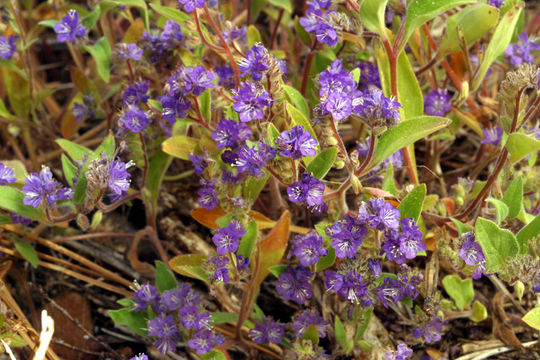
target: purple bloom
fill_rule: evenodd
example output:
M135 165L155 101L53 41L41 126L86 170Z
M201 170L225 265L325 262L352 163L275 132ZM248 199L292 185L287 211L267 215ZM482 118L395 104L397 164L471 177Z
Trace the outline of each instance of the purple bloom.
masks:
M179 3L183 5L185 11L187 12L191 12L195 10L196 9L201 9L203 8L205 4L205 0L178 0Z
M213 69L216 74L217 74L219 78L218 85L227 88L231 88L235 86L235 77L234 70L229 66L217 66Z
M534 57L531 51L536 51L540 50L540 44L538 44L534 41L530 41L526 32L524 31L518 37L521 43L510 44L506 50L505 49L505 54L509 63L513 66L519 65L523 63L531 63L534 61Z
M315 265L319 260L321 256L325 256L328 254L328 250L323 247L324 238L317 233L317 232L313 231L303 236L300 235L295 237L293 240L293 244L292 253L299 258L301 265L304 266Z
M433 89L425 98L425 113L429 115L438 116L443 116L450 111L451 107L450 102L451 96L446 89Z
M130 105L123 111L118 120L118 127L123 128L135 133L138 133L146 129L147 125L152 121L148 113L142 110L138 107L133 105Z
M534 283L533 290L536 293L540 293L540 272L538 272L537 275L536 279Z
M197 320L199 312L196 306L186 306L182 308L181 308L178 314L182 324L186 329L194 329L197 324Z
M196 350L197 354L201 355L206 353L210 351L214 345L213 336L212 332L209 330L203 330L195 332L194 336L188 341L188 345L193 349Z
M7 38L4 36L0 36L0 57L2 60L6 60L10 59L17 48L16 49L15 39L13 35L11 35Z
M194 172L199 175L201 175L208 166L209 165L207 160L206 159L206 158L194 153L190 153L188 156L189 160L195 165Z
M373 204L373 208L378 211L378 216L380 220L379 226L377 227L379 230L388 229L396 229L399 227L399 223L400 213L398 209L394 208L392 204L382 199L377 199L380 201L373 201L373 199L369 202ZM377 206L374 205L377 204Z
M315 31L316 37L319 42L327 44L330 46L335 46L339 39L337 30L331 25L323 21L322 21L316 26Z
M43 167L39 175L35 173L28 175L25 179L25 184L22 189L25 196L22 202L26 205L30 205L37 208L44 199L49 206L53 207L57 201L61 201L69 199L73 196L73 191L69 188L61 188L59 183L54 180L51 172L48 167Z
M217 248L218 255L224 255L228 252L234 253L237 251L240 238L247 232L243 228L242 222L235 221L231 221L227 227L221 228L215 233L212 239Z
M348 117L352 112L352 100L348 94L339 92L332 92L328 97L325 103L325 110L330 113L335 121L340 121Z
M505 0L488 0L488 4L495 7L499 8L503 5L504 1Z
M481 246L476 241L475 243L474 238L471 240L466 240L463 244L459 252L460 257L463 259L466 264L471 266L478 265L481 261L485 259Z
M262 142L258 142L255 146L251 147L244 143L239 148L235 153L231 151L225 151L222 155L222 160L232 166L237 168L239 172L247 174L254 177L261 177L265 174L262 170L266 165L266 163L274 158L276 154L275 149Z
M404 290L402 286L399 282L395 280L391 280L388 278L384 278L384 283L375 289L375 293L379 298L382 304L386 308L388 308L388 303L391 302L395 303L400 300L403 296Z
M135 105L141 102L146 103L149 98L148 94L149 84L149 80L143 81L138 82L128 85L124 92L122 96L124 104L125 106L131 105Z
M162 118L172 124L175 122L177 117L182 118L186 116L187 112L191 106L191 102L185 98L181 97L177 98L172 96L164 96L160 99L163 108L162 113Z
M345 280L343 275L334 272L330 270L325 270L324 275L325 273L325 284L327 288L328 291L331 290L339 291L343 285Z
M226 42L229 43L233 40L236 39L241 42L246 42L247 38L247 31L245 27L238 28L236 25L232 25L232 26L227 28L223 30L223 36Z
M331 246L335 249L335 253L338 258L354 258L359 246L362 244L363 238L367 231L365 225L357 219L349 215L345 215L344 220L341 220L330 226L325 229L326 234L333 239Z
M356 68L359 68L361 72L360 74L360 78L358 82L358 89L362 91L366 91L373 90L376 88L381 89L380 77L378 67L370 62L365 62L356 66Z
M134 43L121 43L117 44L117 52L120 59L124 60L128 60L139 61L142 59L143 51Z
M28 218L25 217L15 213L11 213L10 215L11 221L12 219L13 224L21 224L25 226L29 226L32 221L32 219Z
M73 106L71 111L74 116L76 121L79 122L84 119L84 118L90 114L88 107L83 104L75 102L74 101Z
M212 209L219 204L219 203L216 190L214 188L213 184L210 184L198 190L198 194L199 198L198 200L198 204L208 210Z
M255 83L248 82L246 83L241 83L240 87L237 91L233 90L233 95L232 97L235 101L233 108L239 115L240 121L247 122L256 119L264 119L264 107L272 105L272 100L268 92L261 86Z
M397 351L395 352L390 351L385 354L384 360L404 360L408 358L413 352L413 350L407 347L407 345L403 343L402 343L397 346Z
M262 324L256 323L254 328L249 331L249 335L253 342L257 344L262 344L270 342L272 343L279 344L283 337L285 330L285 325L274 321L271 317L266 317L262 319Z
M129 359L131 360L149 360L148 356L145 354L140 354L135 356L131 358Z
M376 121L381 120L388 124L393 125L399 121L399 110L397 110L403 106L399 102L392 100L394 99L385 97L382 91L377 90L364 95L362 105L354 110L360 115L370 120Z
M399 232L394 230L387 230L384 234L385 240L382 244L382 248L386 255L388 260L396 262L397 264L401 264L405 263L406 259L405 255L401 249L401 242L399 238Z
M289 200L293 202L306 202L308 206L314 213L318 214L328 210L327 206L324 202L323 195L325 186L323 182L314 177L311 173L304 173L301 180L290 185L287 189Z
M375 278L379 278L382 272L382 266L380 262L376 260L372 259L369 259L368 261L368 265L372 273Z
M343 282L340 287L337 291L338 295L342 296L348 300L349 302L358 304L363 297L367 295L368 290L366 285L362 281L361 274L355 272L351 270L347 275L343 277Z
M170 76L167 83L168 95L177 98L185 97L190 92L197 96L201 94L205 90L216 86L213 82L215 75L212 71L206 70L203 66L199 65L194 67L187 66L178 68L173 75Z
M415 225L413 218L405 218L401 220L401 231L402 233L399 239L400 241L400 249L407 259L412 259L416 257L417 253L426 250L426 244L422 240L422 232L418 230L419 226Z
M167 44L171 48L178 44L184 37L184 36L181 30L181 26L175 22L171 20L167 20L162 32L160 36L160 41Z
M136 311L142 311L155 304L160 300L160 296L155 287L147 283L141 285L139 289L135 291L133 298L134 302L135 300L134 309Z
M232 149L236 149L242 141L249 139L252 133L245 123L239 123L233 120L227 119L222 119L218 124L215 131L211 135L212 139L216 140L218 149L228 147Z
M6 185L12 183L13 183L17 180L12 169L6 166L2 163L0 163L0 185Z
M309 131L305 130L303 126L294 126L292 129L284 131L276 138L276 145L281 149L280 155L285 156L289 156L295 159L299 159L305 156L315 156L316 152L315 148L318 142L311 135Z
M54 30L57 35L57 42L72 42L79 38L85 37L86 33L86 29L80 24L78 11L72 9L69 10L67 15L62 18L61 22L55 23Z
M260 81L262 77L263 72L267 71L269 67L267 63L267 59L268 52L264 46L260 42L253 45L252 49L247 52L245 58L241 60L238 65L239 69L242 73L242 76L246 76L247 74L251 74L252 79L255 81Z
M424 340L425 338L426 343L431 343L439 341L441 338L441 333L444 324L441 318L437 316L433 320L426 324L423 330Z
M300 266L294 268L289 265L284 272L280 274L276 288L277 292L282 296L284 300L292 300L302 304L312 297L313 294L311 285L309 281L314 273L309 270Z
M487 129L483 129L484 137L484 139L480 142L483 144L492 144L496 146L501 142L503 132L502 128L498 127L494 127Z
M127 171L129 163L127 164L123 162L119 160L112 161L110 165L109 176L110 176L108 184L110 189L117 195L121 195L125 193L129 189L130 181L129 179L131 175Z
M172 311L177 310L181 308L183 304L183 297L185 296L185 292L180 288L165 290L162 295L160 301L168 310Z
M313 325L316 327L319 337L322 338L326 337L326 328L328 324L323 318L319 316L317 310L313 309L309 310L305 310L298 314L294 319L292 327L295 330L297 338L301 338L305 333L310 326Z
M160 314L155 318L148 321L148 335L151 336L161 337L163 338L165 337L173 339L178 339L179 335L178 330L174 316L170 315Z

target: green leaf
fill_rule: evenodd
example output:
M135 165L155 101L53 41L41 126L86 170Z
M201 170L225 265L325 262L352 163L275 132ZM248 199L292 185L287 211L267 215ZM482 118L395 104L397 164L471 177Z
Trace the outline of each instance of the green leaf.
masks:
M410 2L407 11L405 21L403 38L400 44L399 48L402 49L414 31L428 21L448 10L460 5L477 2L474 0L414 0Z
M75 161L81 161L84 156L89 156L92 154L92 150L68 140L64 139L56 139L56 143Z
M243 193L245 198L250 200L255 201L264 187L269 178L270 174L266 171L264 171L265 174L263 178L250 177L245 181Z
M518 5L507 12L500 20L491 38L481 62L478 74L474 80L470 89L471 93L479 87L492 64L507 48L515 32L515 29L522 10L523 5Z
M509 208L503 201L490 197L485 200L490 203L495 207L496 213L496 221L498 225L508 216Z
M467 46L469 46L490 32L490 31L497 23L499 16L499 9L485 4L476 4L465 8L449 18L446 22L446 33L437 53L438 58L441 59L450 53L455 52L460 50L459 41L460 41L458 31L464 36Z
M145 26L145 27L148 31L149 27L149 16L147 6L145 1L143 0L108 0L117 5L122 5L127 6L138 7L141 13Z
M167 139L162 143L162 150L166 153L172 156L179 158L183 160L189 160L189 154L194 152L199 142L197 139L190 137L182 135L178 135Z
M340 316L335 316L334 329L336 338L340 346L345 350L348 346L348 341L346 332L344 327L339 317Z
M526 135L521 133L513 133L509 135L506 145L506 147L509 153L509 158L512 163L517 162L533 152L537 152L540 148L540 141L531 136Z
M211 118L211 96L210 89L206 89L199 97L200 105L200 109L202 117L207 121L205 122L210 122Z
M60 21L56 20L44 20L39 22L38 21L38 25L54 28L54 26Z
M445 289L448 294L453 300L458 308L462 310L469 308L470 304L474 297L474 290L472 280L470 278L462 280L459 276L455 275L447 275L442 279L442 283Z
M217 325L227 323L235 323L238 319L238 314L233 313L221 312L212 312L214 313L210 313L210 318L211 322L213 325Z
M0 117L2 117L8 120L12 118L13 116L7 109L2 99L0 97Z
M169 264L172 270L184 276L192 278L201 280L209 284L209 275L203 268L204 263L208 256L197 254L188 254L186 255L180 255L170 260Z
M294 125L299 125L304 127L304 129L310 132L311 136L317 140L317 138L316 134L311 125L307 117L298 109L291 104L292 103L287 102L286 105L286 109L291 118Z
M173 273L166 264L161 261L155 261L156 271L156 276L155 283L157 290L161 293L166 290L170 290L176 288L178 285L175 277Z
M292 13L293 10L292 5L290 0L268 0L268 4L269 3L277 7L281 8L290 13Z
M519 231L517 235L517 241L520 246L520 250L521 254L527 254L530 240L534 239L539 236L540 232L540 215L537 215L536 217Z
M506 229L501 229L498 225L491 221L482 218L478 218L475 229L476 237L481 246L486 259L486 273L497 271L505 262L505 261L516 256L520 252L519 244L512 232Z
M61 157L62 168L63 170L64 176L70 187L73 187L73 178L76 177L77 173L77 167L69 160L65 154L62 154Z
M405 218L410 217L414 219L415 223L417 223L421 212L425 196L427 189L425 184L421 184L414 188L401 202L398 208L401 214L401 219Z
M299 22L299 17L297 14L294 19L295 25L295 30L297 35L302 42L307 46L311 47L312 45L311 35L309 34Z
M268 270L277 278L279 278L280 274L281 274L286 270L287 266L288 265L275 265L268 268Z
M395 183L394 174L394 170L392 162L389 162L387 168L383 177L383 181L381 185L382 190L386 191L391 194L395 196L396 196L397 192L397 189Z
M486 308L483 304L476 300L473 304L473 309L472 307L473 312L472 316L469 318L474 322L480 322L486 319L488 315L487 309Z
M356 319L358 324L356 330L355 341L357 341L362 338L369 325L373 312L373 307L370 307L364 310L363 309L359 307L357 311L361 311L362 312L358 319L354 318Z
M202 355L200 355L201 359L206 360L225 360L230 359L222 352L226 350L215 349L213 349L208 352Z
M523 191L522 178L518 176L512 182L508 188L507 188L502 200L508 207L509 211L508 216L511 218L515 218L519 213L521 209L523 201Z
M188 21L192 20L189 15L179 10L172 7L168 7L159 5L155 3L151 3L150 6L155 12L168 19L173 21L182 26Z
M375 32L382 36L383 38L387 38L385 23L385 13L387 2L389 0L364 0L361 5L360 12L360 17L365 27L371 31Z
M28 242L24 241L15 241L15 246L17 250L23 257L25 259L31 264L33 268L37 268L39 259L35 249Z
M10 216L8 215L0 215L0 225L8 224L12 224L13 223Z
M147 331L145 330L147 327L147 323L143 312L136 312L130 308L124 308L117 310L109 310L109 315L113 321L117 324L126 326L133 331L139 335L143 336L147 336Z
M435 116L419 116L400 123L383 133L380 137L377 142L373 159L365 171L366 173L379 164L395 152L400 149L419 140L426 136L447 126L452 122L449 119Z
M96 63L98 75L108 84L110 77L111 55L111 50L110 45L108 41L105 37L101 37L94 45L88 45L83 47L92 55Z
M331 267L335 262L336 257L334 248L330 246L330 247L327 248L328 252L329 253L325 256L321 257L317 263L316 264L316 270L317 272L322 271Z
M12 187L4 186L0 186L0 208L11 211L28 218L35 220L45 220L45 215L40 207L36 208L29 206L23 204L23 200L25 196L23 192L18 189Z
M83 26L88 29L92 29L95 25L101 14L101 8L100 6L96 6L96 8L90 13L81 20Z
M461 235L467 232L469 232L469 230L464 223L454 218L450 218L450 219L456 226L458 230L459 235Z
M318 345L319 341L318 331L316 326L312 324L313 325L309 325L309 326L301 338L303 340L307 340L311 341L313 345Z
M250 258L257 239L258 232L257 223L252 219L248 225L247 230L243 237L241 238L237 253L240 255L244 255L248 258Z
M159 197L159 193L162 183L163 179L168 168L172 160L172 158L161 150L157 150L153 155L149 162L149 166L147 174L146 186L150 192L151 196L152 206L153 204L154 217L157 213L157 201Z
M309 164L306 169L306 173L312 173L317 179L322 180L331 168L337 155L338 151L337 147L331 147L326 149L317 155Z
M309 119L310 115L310 111L305 99L298 90L292 87L287 85L282 85L285 92L289 102L293 104L303 114L306 119Z
M248 45L250 48L255 44L262 41L261 36L258 29L253 25L249 25L247 31L247 35Z
M540 331L540 306L537 306L534 308L526 314L525 315L522 319L523 321L533 328Z

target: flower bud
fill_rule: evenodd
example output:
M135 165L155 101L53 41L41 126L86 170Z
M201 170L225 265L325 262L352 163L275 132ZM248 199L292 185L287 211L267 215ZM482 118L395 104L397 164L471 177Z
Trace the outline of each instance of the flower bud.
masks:
M518 280L514 285L514 290L519 301L521 302L525 287L523 283L522 282Z
M83 214L79 214L77 217L76 221L78 226L82 229L80 230L86 231L89 227L89 220L87 216Z

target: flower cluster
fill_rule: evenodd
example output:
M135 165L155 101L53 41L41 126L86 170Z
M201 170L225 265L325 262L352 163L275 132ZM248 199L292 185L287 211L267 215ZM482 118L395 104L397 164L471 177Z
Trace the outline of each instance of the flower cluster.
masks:
M150 308L154 314L153 318L149 319L147 325L148 335L156 338L155 347L163 354L176 351L176 342L189 335L188 345L199 354L207 353L215 346L224 345L224 340L221 335L213 332L210 322L210 313L199 310L200 297L199 293L186 284L181 284L176 288L159 293L155 287L149 284L143 284L134 294L133 298L135 311L142 312Z
M73 42L80 39L84 38L87 32L86 28L80 23L79 15L76 10L72 9L68 11L68 14L63 17L62 20L54 25L54 30L57 35L57 42Z
M25 179L25 184L22 189L25 196L23 203L30 206L37 207L44 201L46 207L51 208L55 208L57 202L71 199L73 195L73 190L70 188L64 188L54 179L52 173L48 167L43 167L39 174L35 173L28 175Z
M323 182L314 177L311 173L303 173L300 181L294 183L287 187L288 196L290 201L295 202L306 202L309 209L314 213L319 214L328 210L327 204L326 206L323 196L325 187Z
M173 50L179 46L184 37L180 25L171 20L167 20L167 21L162 32L157 31L147 32L145 31L141 40L141 45L148 55L147 55L152 62L157 62L168 56Z
M272 343L279 344L283 337L285 330L285 325L275 321L271 317L266 317L262 319L262 324L256 323L254 328L249 331L249 335L253 342L257 344Z
M425 109L425 113L429 115L438 116L444 116L450 111L451 107L450 100L452 96L448 92L446 89L435 89L430 92L425 98L424 103Z
M243 225L237 221L231 221L228 226L219 229L214 235L212 239L217 248L218 255L224 255L229 252L234 253L237 251L240 239L247 231L243 229Z
M273 159L276 155L275 149L262 142L259 142L251 147L244 143L235 151L227 150L222 154L222 160L226 163L237 169L241 173L245 173L250 176L257 177L262 177L264 174L263 169L269 161Z
M415 328L412 332L414 337L419 338L423 337L423 338L427 344L439 341L441 338L441 334L443 327L445 323L440 317L436 316L430 321L425 324L423 328Z
M529 38L526 32L522 32L518 37L521 43L517 43L509 45L505 52L506 57L508 62L513 66L519 65L523 63L533 63L534 59L532 51L540 51L540 44L538 44L534 41L529 41Z
M305 156L315 156L316 152L315 148L317 145L317 141L311 135L309 131L305 130L303 126L298 125L288 130L282 132L276 139L276 144L280 150L280 155L292 157L294 159L299 159Z
M241 122L248 122L252 120L264 119L264 108L272 104L272 100L269 93L258 83L248 82L243 82L237 91L233 90L233 95L232 97L235 101L233 108L238 114Z
M233 120L229 119L221 119L217 125L216 130L212 132L211 136L216 142L218 149L226 148L235 149L245 140L249 139L252 133L252 132L245 123L239 123Z
M266 49L261 43L257 43L252 46L254 47L246 53L246 57L241 60L238 66L243 76L250 74L252 79L255 81L260 81L264 72L270 68L267 62L268 51Z
M484 274L486 267L486 262L485 257L480 244L476 242L475 236L473 232L469 232L462 235L464 240L463 244L459 252L460 257L468 266L475 267L472 275L473 279L478 279Z
M339 29L328 21L330 15L337 12L334 10L328 10L332 4L332 1L322 0L307 1L308 6L305 17L300 18L300 24L304 27L307 32L314 34L319 42L327 44L330 46L334 46L338 42L339 36Z
M116 50L119 58L123 60L129 60L138 61L142 60L143 50L138 47L137 44L133 43L120 43L116 45Z
M296 338L300 338L303 336L310 326L315 326L319 337L322 338L326 337L326 328L328 324L318 313L315 309L309 309L301 312L294 318L292 326L293 329L296 333Z
M313 275L311 271L304 267L300 266L295 267L287 266L284 272L279 275L278 282L276 286L278 293L282 296L284 300L292 300L298 302L299 304L303 304L313 296L312 285L311 287L310 281Z
M179 4L183 5L185 11L187 12L191 12L196 10L197 9L201 9L203 8L205 4L205 0L178 0Z
M328 250L323 247L324 239L316 231L312 231L307 234L303 236L296 236L293 240L293 246L291 252L297 257L298 257L302 266L306 266L315 265L319 261L320 257L328 255Z
M360 77L358 81L358 85L357 88L363 92L368 91L373 91L381 89L381 85L379 71L377 66L370 62L362 62L362 63L354 67L360 69Z

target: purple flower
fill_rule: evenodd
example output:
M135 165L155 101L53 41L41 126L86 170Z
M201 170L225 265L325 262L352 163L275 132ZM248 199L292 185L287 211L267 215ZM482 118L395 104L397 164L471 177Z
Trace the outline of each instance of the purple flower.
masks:
M450 102L451 96L446 89L434 89L426 96L424 101L425 107L425 113L429 115L438 116L443 116L450 111L451 107Z
M28 218L25 217L15 213L11 213L10 215L11 221L12 219L13 224L21 224L25 226L29 226L32 221L32 219Z
M250 148L246 143L242 144L236 152L234 152L227 150L222 155L222 160L232 166L237 168L239 172L247 174L254 177L261 177L265 175L262 169L266 166L267 162L271 160L275 157L276 153L275 149L262 142L260 142Z
M174 316L170 315L160 314L155 318L148 321L148 335L158 337L164 338L165 337L173 339L178 339L179 335L178 330Z
M411 259L415 258L418 252L426 251L426 244L422 240L422 232L418 230L419 227L417 226L412 218L405 218L401 220L401 235L399 239L400 241L400 249L407 259Z
M197 324L197 320L199 313L198 308L194 306L186 306L182 308L181 308L178 314L182 324L186 329L194 329Z
M322 338L326 337L326 328L328 324L323 318L319 316L318 312L314 308L309 310L304 310L294 318L292 328L296 333L296 338L301 338L305 333L310 326L313 325L316 327L319 337Z
M231 88L235 86L235 82L234 71L230 66L218 66L214 67L214 71L218 76L219 78L218 85L227 88Z
M134 43L121 43L117 44L117 52L120 59L124 60L128 60L139 61L142 59L143 51Z
M485 259L481 246L475 241L473 236L473 238L465 241L462 246L459 252L460 257L463 259L466 264L471 266L478 265L481 261Z
M160 36L160 41L167 44L167 46L171 48L177 45L184 37L184 36L181 30L181 26L175 22L171 20L167 20L162 32Z
M233 40L236 39L240 42L246 42L247 38L247 32L246 27L243 27L239 28L235 25L233 25L223 30L223 36L226 42L229 43Z
M25 184L22 189L25 196L22 202L26 205L30 205L37 208L43 200L44 198L48 206L54 207L56 202L70 199L73 195L72 189L68 188L61 188L60 184L54 180L51 172L48 167L43 167L39 175L35 173L28 175L25 179Z
M162 295L160 300L161 304L165 307L170 311L179 310L183 305L183 298L185 295L185 291L183 292L181 288L177 288L173 289L165 290Z
M148 113L142 110L138 107L133 105L130 105L123 111L118 120L118 127L123 128L135 133L138 133L146 129L147 125L152 121Z
M335 249L335 253L338 258L354 258L359 246L362 244L363 238L367 231L365 225L357 219L347 214L344 219L339 221L325 229L326 234L333 239L331 246Z
M366 285L362 281L361 274L355 272L351 270L347 275L343 277L343 282L340 287L337 291L338 295L342 296L350 302L358 304L363 297L367 295L368 290Z
M75 102L74 101L73 106L71 111L74 116L76 121L79 122L85 118L89 113L88 107L80 103Z
M315 156L316 152L315 148L318 142L311 135L309 131L305 130L303 126L298 125L289 130L283 131L276 139L276 145L281 149L280 155L285 156L289 156L295 159L299 159L305 156Z
M538 272L537 275L536 279L533 286L533 291L536 293L540 293L540 272Z
M394 208L390 202L384 201L384 199L379 199L375 200L373 198L370 202L375 210L377 211L380 222L377 228L380 230L389 229L396 229L399 227L399 223L400 213L398 209Z
M187 112L191 106L191 102L185 98L181 97L177 98L172 96L164 96L160 99L163 108L162 113L162 118L172 124L175 122L177 117L182 118L186 116Z
M213 184L209 184L198 190L198 194L199 198L198 200L198 204L208 210L212 209L219 204L217 193L215 189Z
M109 172L109 180L108 184L110 189L117 195L122 195L129 189L130 181L129 179L131 175L127 172L127 168L131 165L129 163L127 164L118 159L111 162Z
M228 147L232 149L236 149L242 141L249 139L252 133L245 123L239 123L233 120L227 119L222 119L218 124L215 131L211 135L212 139L216 140L218 149Z
M384 360L404 360L408 358L413 352L413 350L407 347L407 345L403 343L402 343L397 346L397 351L395 352L390 351L386 353L385 354Z
M251 74L252 79L255 81L260 81L262 77L262 73L268 70L269 66L267 63L267 59L268 52L264 46L260 43L253 44L253 48L246 53L246 57L242 59L238 65L239 69L242 73L242 76L246 76L247 74Z
M235 221L231 221L227 227L220 228L214 235L212 239L217 248L218 255L224 255L228 252L234 253L237 251L240 239L246 232L243 227L242 223Z
M369 259L368 261L368 265L372 273L375 278L379 278L382 272L382 264L378 261L373 259Z
M509 63L513 66L516 66L523 63L531 63L534 61L534 57L531 51L536 51L540 50L540 44L538 44L534 41L530 41L526 32L524 31L518 37L521 43L510 44L506 50L505 49L505 54Z
M0 163L0 185L6 185L12 183L13 183L17 180L12 169L6 166L2 163Z
M210 330L202 330L194 333L193 337L188 341L188 345L193 349L196 350L197 354L201 355L206 353L210 351L214 345L214 341L213 340L214 336Z
M404 264L406 260L406 256L401 249L401 242L399 238L399 232L394 230L388 230L384 232L384 236L385 240L382 244L382 248L385 253L388 260L396 262L398 264Z
M201 9L203 8L205 4L205 0L178 0L179 3L183 5L185 11L187 12L191 12L195 10L196 9Z
M257 344L262 344L270 342L272 343L279 344L283 337L285 330L285 325L275 321L269 317L264 317L262 320L262 324L256 323L254 328L249 331L249 335L253 342Z
M148 356L145 354L140 354L135 356L131 358L129 359L131 360L149 360Z
M9 60L12 56L16 49L15 39L13 35L11 35L7 38L4 36L0 36L0 58L3 60Z
M298 257L302 266L315 265L319 260L321 256L325 256L328 254L328 250L323 247L324 238L314 231L312 231L307 234L303 236L300 235L295 237L293 240L293 247L291 250L294 255Z
M360 74L360 78L358 82L358 89L362 91L366 91L375 90L375 88L380 89L381 87L379 71L377 66L370 62L364 62L354 67L359 68L361 72Z
M124 92L122 96L124 104L125 106L131 105L135 105L141 102L146 103L149 98L148 94L149 84L149 80L143 81L138 82L128 85Z
M433 320L426 324L423 330L423 333L424 339L427 343L431 343L439 341L441 338L441 332L443 328L444 323L440 317L436 316Z
M201 175L208 166L208 162L205 157L199 155L194 153L190 153L188 156L189 160L195 165L194 172L199 175Z
M292 300L302 304L312 297L313 293L311 284L309 282L313 274L310 270L300 266L294 268L289 265L284 272L279 275L278 282L276 286L276 290L282 296L284 300Z
M400 300L403 296L404 290L402 286L399 282L395 280L391 280L388 278L384 278L383 284L378 287L374 289L376 294L379 298L382 304L386 308L388 308L388 303L390 302L394 303Z
M331 25L323 21L322 21L316 26L315 31L316 37L319 42L327 44L330 46L335 46L339 38L337 30Z
M324 109L331 114L335 121L340 121L348 117L352 112L352 100L348 94L340 92L332 92L326 100Z
M155 287L147 283L141 285L139 289L135 291L134 295L132 299L135 301L134 308L135 311L141 311L145 310L150 306L158 303L160 296Z
M399 110L397 110L403 106L399 102L392 100L394 99L385 97L382 91L377 90L364 95L362 105L354 109L359 115L374 121L382 121L387 124L392 125L399 121Z
M325 284L327 288L328 291L332 290L339 291L343 285L345 280L343 275L334 272L330 270L325 270L324 275L325 273Z
M200 95L204 90L212 88L216 85L213 82L215 75L212 71L206 70L203 66L199 65L194 67L187 66L178 68L173 75L170 76L167 83L168 95L177 98L186 97L190 92L196 96Z
M483 129L484 137L484 139L480 142L483 144L492 144L496 146L501 142L503 132L502 128L498 127L494 127L487 129Z
M295 202L306 202L311 211L317 214L321 213L327 210L327 206L324 202L323 195L325 186L323 182L314 177L311 173L303 173L301 181L288 185L287 191L290 201Z
M488 4L495 7L499 8L503 5L504 1L505 0L488 0Z
M233 108L239 115L240 121L247 122L256 119L264 119L264 107L272 105L272 100L268 92L261 86L255 83L248 82L246 83L241 83L240 87L237 91L233 90L233 95L232 97L235 101Z
M62 18L61 22L56 23L53 30L57 33L57 42L72 42L79 38L83 38L86 34L86 29L80 24L78 11L72 9L69 10L67 15Z

